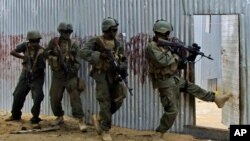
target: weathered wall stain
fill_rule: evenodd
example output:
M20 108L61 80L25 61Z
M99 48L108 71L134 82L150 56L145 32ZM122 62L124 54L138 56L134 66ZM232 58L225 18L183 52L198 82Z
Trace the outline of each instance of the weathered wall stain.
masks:
M133 75L138 75L140 79L140 83L142 83L143 84L147 75L147 63L145 59L144 49L145 49L151 39L150 35L142 33L136 35L132 37L131 37L127 42L125 37L124 37L121 33L117 36L119 41L123 44L125 49L125 53L128 59L129 67L129 72L133 73ZM22 42L26 41L26 39L24 35L0 35L0 58L4 63L6 65L4 69L11 69L11 65L13 68L13 64L17 64L20 63L20 60L15 58L14 57L10 55L10 51L16 47L16 45L20 44ZM41 45L45 48L49 45L48 44L49 40L57 35L53 32L54 33L42 33ZM83 48L85 43L91 38L95 36L87 36L81 37L73 34L72 38L76 40L80 43L80 47Z
M128 57L129 62L129 66L130 72L131 70L134 75L138 75L140 79L140 83L142 83L143 84L147 75L147 62L145 58L145 55L144 50L147 46L151 38L149 34L140 33L130 38L128 42L125 43L125 48L127 57Z

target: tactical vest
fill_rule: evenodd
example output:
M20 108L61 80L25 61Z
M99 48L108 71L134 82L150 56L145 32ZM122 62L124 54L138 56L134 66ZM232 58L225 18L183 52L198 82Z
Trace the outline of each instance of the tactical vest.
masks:
M172 74L176 73L178 65L179 57L178 55L172 53L172 52L165 48L157 46L157 43L155 42L151 42L149 45L149 47L153 48L153 50L158 50L173 58L175 61L171 64L167 66L165 66L163 67L158 65L157 62L152 61L154 60L148 59L149 67L149 73L153 75L155 77L162 77L166 75L174 75Z
M112 52L117 62L119 63L121 60L120 58L124 56L121 54L119 54L119 42L115 39L111 41L108 41L103 38L103 36L99 36L96 38L98 38L103 42L105 49L106 49L112 50ZM106 71L110 68L110 61L112 60L108 59L100 59L100 60L97 64L93 65L93 69L95 70ZM101 53L104 51L103 47L97 44L95 49L93 50L101 52Z
M73 43L74 45L75 41L71 39L69 42L63 42L65 43L61 42L59 44L59 37L54 37L56 38L52 39L54 47L55 49L56 47L57 52L61 52L63 60L68 66L74 66L75 62L76 62L76 58L75 57L77 56L72 55L72 52L75 52L75 54L77 50L74 48L73 47ZM60 57L59 56L55 56L51 55L48 58L48 64L50 65L52 70L54 71L58 71L62 69L60 63L60 59L59 61Z
M23 64L22 62L23 66L23 69L29 71L35 72L38 68L39 67L37 66L42 64L38 64L38 60L40 55L44 53L44 49L40 46L37 48L40 48L36 50L30 49L29 48L29 43L27 43L26 46L26 51L24 53L24 59L25 57Z

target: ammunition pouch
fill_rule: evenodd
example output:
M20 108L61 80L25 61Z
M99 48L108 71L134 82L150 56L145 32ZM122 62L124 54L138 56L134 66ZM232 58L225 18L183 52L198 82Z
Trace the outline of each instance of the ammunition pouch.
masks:
M58 61L58 57L56 56L52 56L51 54L48 58L48 64L51 68L53 71L59 71L60 69L60 65Z
M110 63L108 59L105 59L101 60L96 64L93 66L94 68L98 70L107 71L110 67Z

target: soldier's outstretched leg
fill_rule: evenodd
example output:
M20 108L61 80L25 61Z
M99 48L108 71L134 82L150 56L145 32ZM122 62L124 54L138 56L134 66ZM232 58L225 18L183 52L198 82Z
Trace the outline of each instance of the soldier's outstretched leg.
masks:
M222 108L227 101L232 97L232 94L217 95L215 92L215 97L214 101L218 108Z

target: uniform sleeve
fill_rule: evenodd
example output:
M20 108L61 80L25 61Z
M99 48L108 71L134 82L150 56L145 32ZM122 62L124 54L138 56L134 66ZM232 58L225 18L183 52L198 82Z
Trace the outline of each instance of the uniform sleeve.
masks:
M80 61L81 57L80 59L80 52L79 54L80 48L80 43L77 41L75 41L72 46L73 46L74 50L71 52L73 56L74 56L77 63L80 64L81 64L81 59Z
M121 43L119 46L119 52L118 50L119 54L118 54L120 61L120 65L123 65L125 68L125 65L127 69L128 67L128 63L127 59L125 55L124 47Z
M97 64L99 62L100 58L100 53L99 51L95 51L94 49L96 45L96 38L93 38L89 40L84 46L84 47L79 50L79 54L80 58L81 58L87 61L92 64Z
M46 58L50 55L53 55L53 51L54 47L53 39L52 38L49 42L48 47L45 49L44 54L45 59Z
M40 56L39 54L37 64L38 66L37 65L38 69L42 69L46 68L46 66L44 54L45 52L44 53L44 48L42 47L40 47L40 49L42 53L40 53Z
M161 67L165 67L170 65L174 63L175 63L175 59L176 59L173 54L169 51L163 52L165 51L162 51L159 47L155 46L154 46L151 42L145 50L145 54L147 59L151 61L152 61L157 64Z
M24 53L26 50L27 42L23 43L22 43L18 45L17 44L15 51L19 53Z

